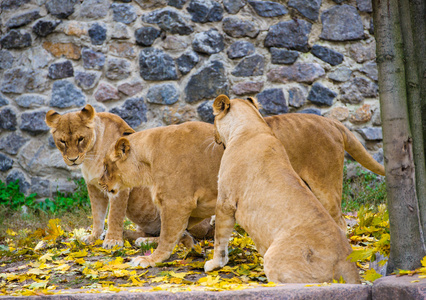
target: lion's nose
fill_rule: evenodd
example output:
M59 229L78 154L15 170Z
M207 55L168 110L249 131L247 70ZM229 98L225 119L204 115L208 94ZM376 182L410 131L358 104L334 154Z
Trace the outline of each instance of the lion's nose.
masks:
M75 162L79 157L78 155L76 158L68 158L71 162Z

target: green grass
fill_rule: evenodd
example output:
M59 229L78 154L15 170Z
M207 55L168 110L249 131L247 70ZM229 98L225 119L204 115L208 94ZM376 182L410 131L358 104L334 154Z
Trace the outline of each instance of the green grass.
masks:
M356 166L356 175L351 178L348 178L348 168L349 164L356 164L351 162L345 163L344 170L342 201L342 208L343 212L358 211L361 206L371 206L376 207L380 204L385 204L387 195L386 190L386 186L384 178L364 169L359 165Z

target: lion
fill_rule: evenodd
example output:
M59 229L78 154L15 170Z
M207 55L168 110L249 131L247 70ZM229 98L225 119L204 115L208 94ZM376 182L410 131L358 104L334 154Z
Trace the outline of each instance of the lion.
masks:
M86 182L92 209L93 227L91 235L84 238L85 242L92 243L98 239L103 232L107 208L109 203L108 227L102 247L111 248L116 245L123 245L123 222L126 215L137 227L136 232L126 231L127 238L134 239L141 237L155 237L159 235L160 229L160 213L150 199L150 192L145 188L138 187L133 189L122 190L113 197L109 198L102 190L98 183L103 171L102 161L108 147L120 137L129 135L135 132L126 122L116 115L104 112L96 113L94 108L88 104L80 111L68 113L61 115L53 110L47 112L45 121L50 128L56 145L63 157L64 162L70 166L81 166L82 174ZM196 227L195 236L202 239L210 228L209 224L203 223L201 227ZM192 240L188 235L181 241L190 248Z
M216 141L226 147L221 161L218 179L218 198L216 207L215 242L213 259L206 262L205 267L206 272L222 267L228 262L228 243L236 221L249 235L253 240L259 253L264 257L264 270L268 280L278 283L311 283L325 282L342 277L348 283L360 283L359 275L355 264L350 262L346 258L352 251L344 232L331 217L293 168L283 145L259 113L257 101L252 98L248 101L237 99L230 100L227 96L221 95L214 100L213 108L215 117Z

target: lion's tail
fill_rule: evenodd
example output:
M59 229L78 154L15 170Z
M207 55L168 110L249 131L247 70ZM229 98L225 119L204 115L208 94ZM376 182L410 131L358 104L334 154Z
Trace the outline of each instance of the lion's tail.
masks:
M375 173L384 176L385 172L384 166L377 162L367 151L361 143L355 136L352 132L339 122L335 122L336 127L337 127L344 137L344 147L347 152L359 163L366 168Z

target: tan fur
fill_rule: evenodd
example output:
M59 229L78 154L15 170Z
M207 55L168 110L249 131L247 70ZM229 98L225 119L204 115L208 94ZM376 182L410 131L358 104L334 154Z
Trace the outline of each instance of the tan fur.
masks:
M88 105L80 111L61 115L51 109L46 115L46 122L50 128L56 145L61 152L64 160L69 165L81 165L83 176L86 182L90 198L93 218L93 227L92 234L86 238L86 242L91 243L98 239L103 232L108 202L110 206L108 218L108 229L103 245L107 248L123 244L123 223L125 215L137 225L137 232L127 231L126 238L136 239L140 237L158 236L160 231L160 216L158 210L150 199L150 191L144 188L137 188L130 190L124 190L109 199L107 194L103 192L98 184L99 179L103 171L102 161L109 146L115 142L121 136L134 133L133 129L118 116L110 113L96 113L92 106ZM210 228L203 228L197 228L198 232L202 238Z
M214 102L215 122L218 138L226 147L221 162L218 185L218 199L216 209L215 249L213 259L205 264L205 272L224 266L228 260L228 242L236 220L245 229L252 238L260 254L264 256L265 273L269 281L284 283L306 283L330 281L342 277L348 283L359 283L359 277L355 264L345 260L352 250L343 232L293 169L281 141L276 138L273 132L258 112L255 102L251 103L240 99L230 100L226 97L220 97Z

